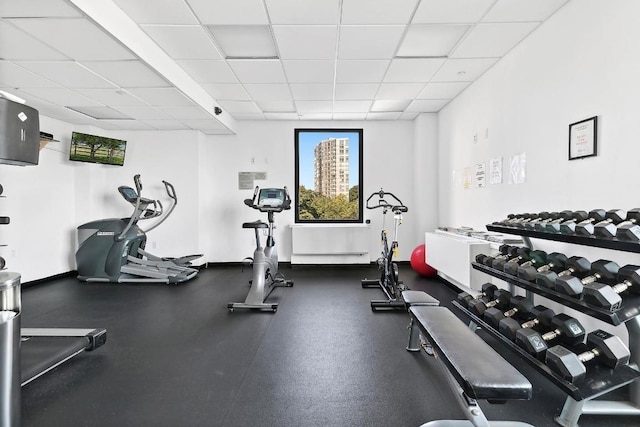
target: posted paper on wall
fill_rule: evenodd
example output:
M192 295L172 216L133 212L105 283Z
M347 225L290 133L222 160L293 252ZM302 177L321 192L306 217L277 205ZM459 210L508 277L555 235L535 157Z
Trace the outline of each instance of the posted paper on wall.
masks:
M523 184L526 180L526 153L519 153L511 156L510 161L510 165L509 184Z
M503 160L500 156L500 158L495 158L490 160L489 165L490 163L490 176L489 180L490 184L501 184L503 181L503 173L502 175L503 167Z
M486 185L486 164L484 163L477 163L475 169L475 187L480 188L485 187Z

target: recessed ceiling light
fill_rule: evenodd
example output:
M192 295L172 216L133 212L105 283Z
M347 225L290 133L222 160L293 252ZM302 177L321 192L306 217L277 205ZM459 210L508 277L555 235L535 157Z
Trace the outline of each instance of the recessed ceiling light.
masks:
M221 49L226 59L277 59L277 53L272 33L267 25L210 25L207 26Z

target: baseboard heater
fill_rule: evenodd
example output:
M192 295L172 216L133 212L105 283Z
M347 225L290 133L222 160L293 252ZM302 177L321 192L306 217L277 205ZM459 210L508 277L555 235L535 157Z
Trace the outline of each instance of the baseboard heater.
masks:
M291 264L370 264L369 252L371 244L370 226L361 224L324 224L302 225L291 225L292 237L292 243Z

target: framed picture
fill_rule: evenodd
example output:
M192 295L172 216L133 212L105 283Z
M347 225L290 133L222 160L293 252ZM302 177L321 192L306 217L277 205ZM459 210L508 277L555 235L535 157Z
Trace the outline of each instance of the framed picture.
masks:
M295 129L295 223L363 223L363 208L362 195L360 191L363 175L363 129L337 129L324 128L320 129Z
M597 116L592 117L569 125L569 160L581 159L597 155Z

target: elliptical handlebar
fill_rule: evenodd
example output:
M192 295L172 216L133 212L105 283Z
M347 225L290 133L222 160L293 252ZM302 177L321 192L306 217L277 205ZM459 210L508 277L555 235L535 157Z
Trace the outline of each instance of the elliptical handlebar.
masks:
M390 209L395 213L406 213L408 209L399 198L390 192L385 192L381 187L380 191L371 194L366 201L366 208L371 209L384 208L386 213L386 209ZM372 206L371 200L377 195L378 197L377 204ZM387 202L388 197L392 203Z
M174 206L177 205L177 197L174 186L170 183L164 180L162 180L162 182L169 197L170 198L174 201Z

